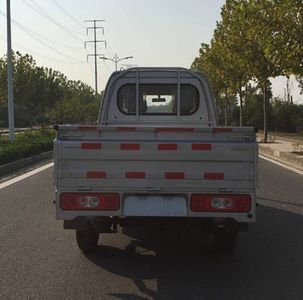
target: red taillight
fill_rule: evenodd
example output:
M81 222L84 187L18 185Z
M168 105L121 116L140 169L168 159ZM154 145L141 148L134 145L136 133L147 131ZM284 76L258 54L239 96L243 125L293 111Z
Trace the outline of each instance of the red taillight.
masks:
M116 211L120 209L120 199L119 194L109 193L100 194L98 193L62 193L60 196L60 206L62 210L79 210L110 211Z
M251 208L251 199L250 195L236 195L230 194L226 195L222 194L193 194L191 197L191 201L190 205L192 212L212 212L216 211L227 212L249 212Z

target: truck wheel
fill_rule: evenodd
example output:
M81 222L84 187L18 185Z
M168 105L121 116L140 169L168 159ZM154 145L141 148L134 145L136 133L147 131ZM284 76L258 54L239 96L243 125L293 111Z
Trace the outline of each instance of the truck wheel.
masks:
M232 253L236 245L237 237L237 232L229 232L223 229L219 229L214 232L214 242L213 247L216 252L223 253Z
M82 250L82 252L86 254L93 251L97 246L99 237L99 233L98 233L92 228L90 228L86 230L76 230L76 239L78 247Z

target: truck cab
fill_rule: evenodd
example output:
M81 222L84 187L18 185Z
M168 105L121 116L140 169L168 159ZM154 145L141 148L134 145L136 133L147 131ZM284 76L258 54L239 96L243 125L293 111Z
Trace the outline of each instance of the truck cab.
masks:
M212 93L207 80L203 74L180 68L135 68L122 72L114 72L108 82L105 92L99 120L99 124L152 124L150 125L161 124L187 125L195 123L206 126L216 126L217 120L215 105Z

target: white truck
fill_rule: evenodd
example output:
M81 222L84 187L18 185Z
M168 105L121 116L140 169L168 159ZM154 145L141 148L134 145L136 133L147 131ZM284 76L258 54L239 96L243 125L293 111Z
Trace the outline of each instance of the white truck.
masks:
M134 68L123 71L114 72L108 81L101 106L98 126L74 125L56 125L57 136L54 142L54 165L56 218L64 221L64 229L75 229L78 247L85 253L93 250L97 246L100 233L115 233L118 226L150 226L154 227L179 226L190 226L210 231L213 237L214 247L220 251L232 251L236 244L237 231L246 231L248 224L256 221L256 183L258 148L254 129L249 127L218 127L214 98L207 80L203 74L182 68Z

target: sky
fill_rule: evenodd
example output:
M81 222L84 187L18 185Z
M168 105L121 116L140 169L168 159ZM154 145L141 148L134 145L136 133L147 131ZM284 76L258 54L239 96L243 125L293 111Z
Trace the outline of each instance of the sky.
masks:
M83 42L93 40L93 32L90 28L86 35L86 27L91 27L92 23L83 21L95 19L106 20L97 24L104 28L104 35L102 29L97 29L97 40L106 41L106 45L102 42L98 43L97 53L113 59L115 53L121 58L129 56L135 57L120 62L118 68L125 67L122 63L140 66L172 66L189 67L197 55L202 42L210 43L216 24L220 19L220 11L225 0L189 0L185 1L173 0L32 0L11 0L12 34L12 46L15 51L31 54L38 64L58 70L65 74L70 79L83 81L94 88L94 58L89 55L87 63L87 55L94 53L93 43L88 43L85 50ZM115 67L113 62L98 59L98 91L102 90ZM6 1L2 0L0 4L0 57L6 54ZM274 96L284 96L285 80L281 78L273 80L273 88ZM296 103L303 103L303 97L300 93L294 80L293 96Z

